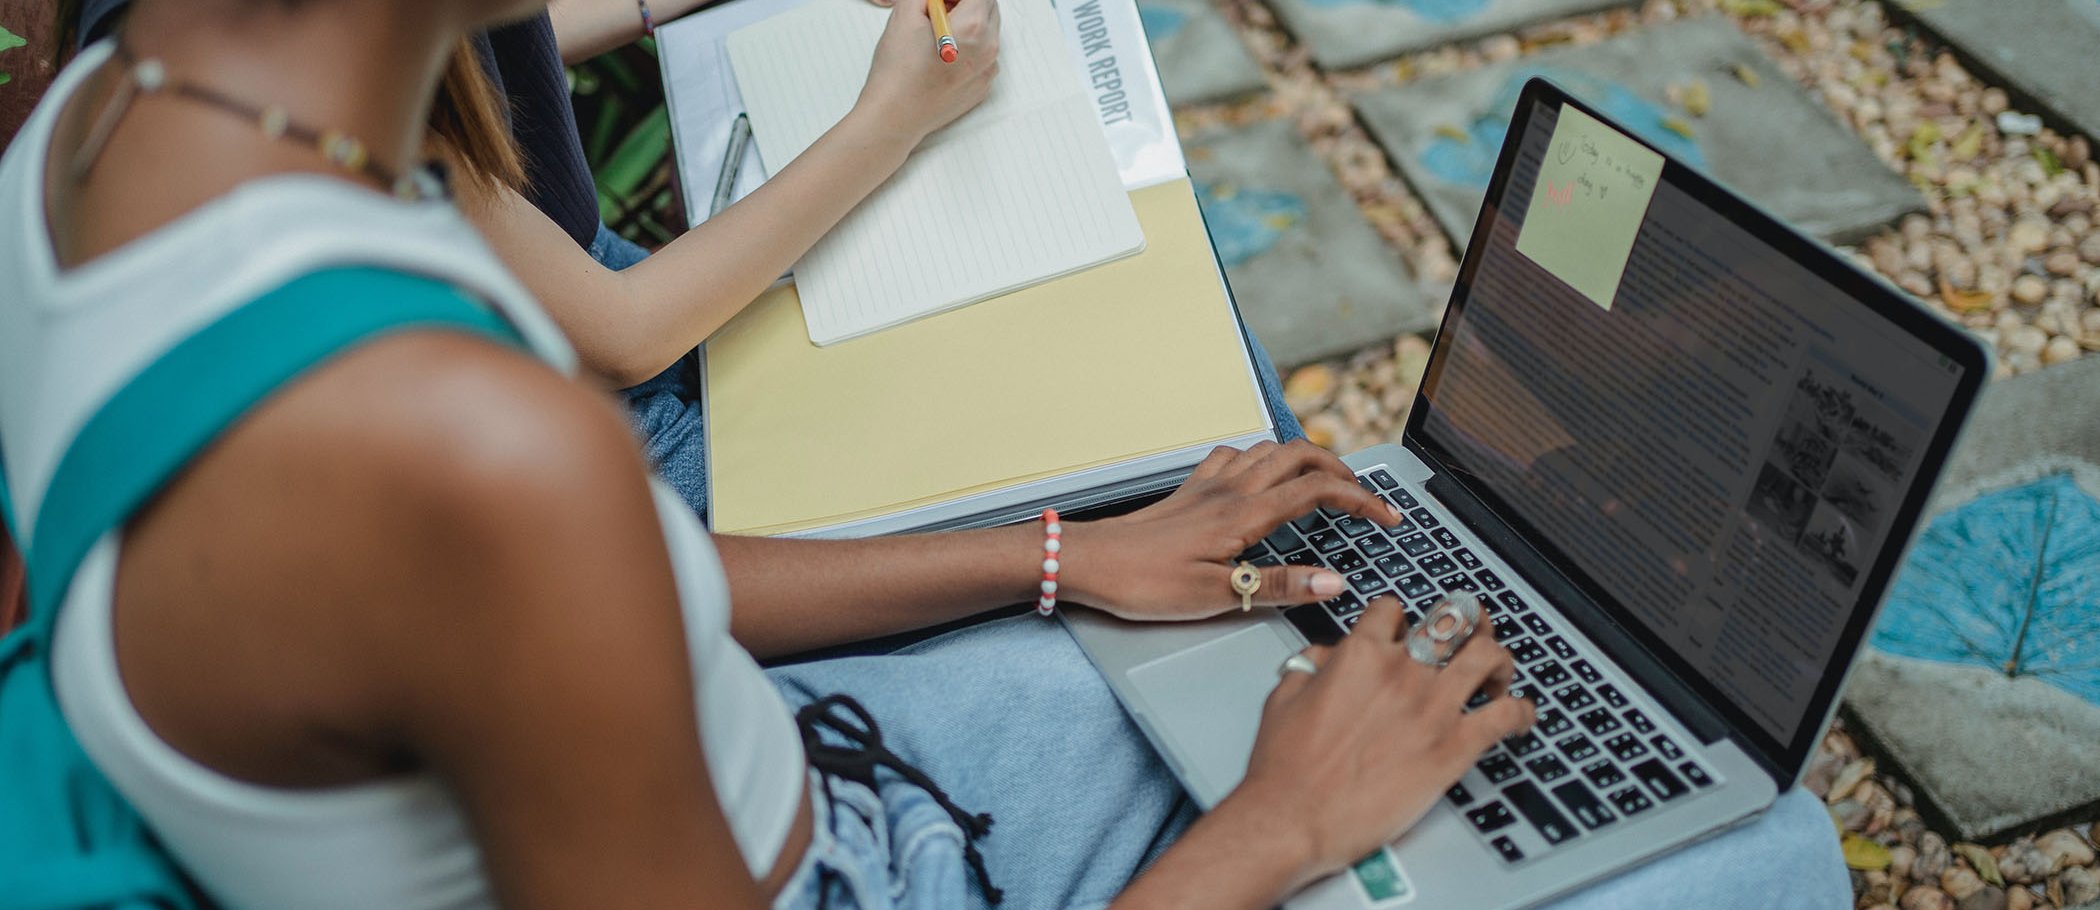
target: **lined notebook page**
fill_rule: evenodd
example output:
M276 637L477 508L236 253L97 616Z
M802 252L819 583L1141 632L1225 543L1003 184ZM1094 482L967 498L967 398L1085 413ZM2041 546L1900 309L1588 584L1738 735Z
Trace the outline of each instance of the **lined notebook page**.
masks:
M852 212L796 265L795 275L809 336L816 345L831 344L1005 293L1134 253L1144 246L1143 234L1064 43L1060 24L1047 0L1002 0L1001 71L986 102L925 142L899 172ZM876 42L890 13L860 0L814 0L804 7L736 32L729 39L730 55L766 168L776 173L849 112L861 89Z

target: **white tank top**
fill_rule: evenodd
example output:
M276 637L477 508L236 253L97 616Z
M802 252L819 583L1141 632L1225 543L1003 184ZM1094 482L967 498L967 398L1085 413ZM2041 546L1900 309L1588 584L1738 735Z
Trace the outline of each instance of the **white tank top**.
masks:
M256 180L91 263L60 273L43 216L44 166L57 112L89 72L111 55L106 44L86 50L58 80L0 161L0 313L0 442L19 528L33 528L55 465L81 426L109 396L166 350L227 312L306 273L334 266L376 266L441 278L494 305L551 367L573 373L575 358L561 334L448 203L403 204L328 177L294 176ZM136 712L119 675L110 620L122 535L113 532L98 542L74 578L58 619L52 658L54 687L63 713L87 753L214 897L229 908L471 908L495 904L462 808L434 776L415 774L326 789L278 789L235 780L187 758L160 739ZM792 718L754 660L730 638L727 582L707 534L671 490L656 481L654 492L680 595L707 765L737 843L754 877L768 874L797 816L806 766Z

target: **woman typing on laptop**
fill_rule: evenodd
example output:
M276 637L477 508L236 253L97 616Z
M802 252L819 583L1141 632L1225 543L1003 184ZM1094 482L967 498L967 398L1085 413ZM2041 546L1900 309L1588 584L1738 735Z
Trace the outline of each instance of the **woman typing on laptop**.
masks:
M1160 621L1323 599L1342 590L1339 575L1291 565L1236 578L1235 556L1285 519L1322 507L1389 524L1395 515L1330 456L1302 443L1214 453L1173 497L1121 519L865 542L713 540L647 470L616 413L562 374L575 360L552 324L417 169L429 147L472 169L473 137L425 129L436 86L465 34L533 11L518 0L140 0L124 33L89 49L63 76L0 163L0 204L26 228L0 235L0 267L21 282L0 308L0 446L16 539L28 541L51 692L86 754L213 900L228 907L717 906L1268 906L1407 830L1485 747L1530 725L1531 706L1508 695L1511 659L1483 635L1438 670L1407 656L1397 605L1376 603L1344 644L1303 654L1269 699L1244 784L1201 820L1058 627L1032 616L985 624L899 654L761 671L753 660L927 626L1019 600ZM1798 819L1764 823L1621 880L1687 906L1805 906L1813 889L1769 874L1792 859ZM1607 887L1572 902L1611 907L1627 895ZM1495 698L1470 714L1461 707L1479 689ZM123 443L188 438L186 449Z

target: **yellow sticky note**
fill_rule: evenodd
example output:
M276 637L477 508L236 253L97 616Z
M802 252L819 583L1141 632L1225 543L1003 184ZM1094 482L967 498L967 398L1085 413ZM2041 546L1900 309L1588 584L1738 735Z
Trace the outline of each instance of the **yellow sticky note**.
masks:
M1609 311L1664 164L1664 157L1572 106L1562 106L1516 244L1517 250Z

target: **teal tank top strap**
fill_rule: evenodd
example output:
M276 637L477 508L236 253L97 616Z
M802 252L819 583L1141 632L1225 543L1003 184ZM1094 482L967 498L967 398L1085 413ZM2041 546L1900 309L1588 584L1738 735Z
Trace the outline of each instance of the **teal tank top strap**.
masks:
M452 329L524 347L518 332L487 306L442 281L378 268L340 268L308 274L256 299L182 341L133 378L86 423L55 470L39 509L35 527L25 540L31 625L48 621L69 585L72 572L103 533L121 524L203 448L283 384L334 355L380 335L420 329Z
M26 622L0 640L0 768L0 854L0 891L12 906L58 910L93 907L190 909L198 906L194 890L131 806L93 766L64 720L52 690L48 659L56 616L81 562L104 534L123 525L211 442L291 379L342 352L386 334L415 330L461 331L525 349L520 333L487 306L443 281L379 268L355 267L316 271L260 296L176 344L129 381L89 419L63 454L40 501L33 533L24 534L0 463L0 512L26 561L30 607Z

